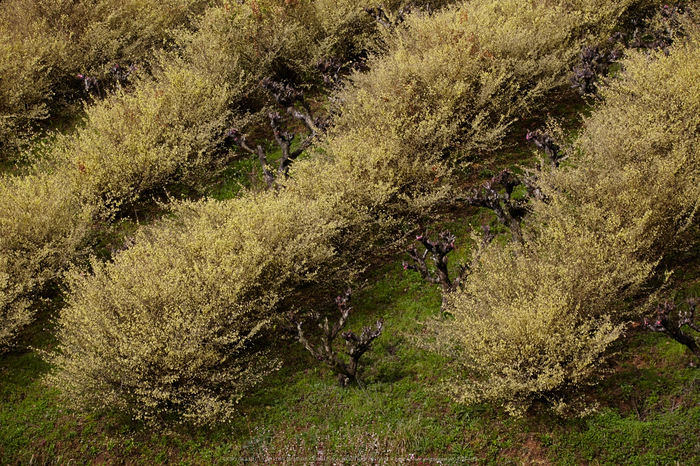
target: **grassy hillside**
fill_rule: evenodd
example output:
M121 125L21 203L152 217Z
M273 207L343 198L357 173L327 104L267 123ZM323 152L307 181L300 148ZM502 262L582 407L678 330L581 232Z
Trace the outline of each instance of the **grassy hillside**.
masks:
M700 38L691 9L639 1L514 2L471 1L434 12L418 5L413 12L348 0L335 7L324 2L175 2L157 19L148 1L128 3L151 28L133 32L106 0L93 16L57 18L57 4L14 0L0 16L6 46L31 51L43 42L39 34L22 43L7 22L20 16L40 32L79 30L82 35L57 35L50 47L85 51L85 63L62 56L53 64L3 60L41 76L36 88L22 80L27 106L0 94L8 125L2 125L0 212L0 331L0 406L0 465L101 464L415 464L700 464L700 358L664 333L651 332L655 304L665 299L680 303L700 294L700 230L696 219L700 92L693 78ZM310 318L312 310L334 322L340 317L335 297L348 285L353 291L347 329L357 333L383 319L383 331L360 361L359 381L340 387L336 373L302 347L291 314L302 320L307 338L316 344L323 335ZM538 301L527 296L548 296L545 279L571 291L556 317L578 327L581 350L557 353L505 325L542 319ZM426 230L433 241L445 229L456 236L447 267L453 279L468 264L461 288L448 293L410 268L408 250ZM476 206L475 197L501 182L502 205L523 200L525 217L507 225L490 209ZM576 361L596 332L589 322L611 322L610 338L588 361ZM115 78L99 48L116 60L143 59L131 80ZM580 67L590 40L600 46L598 80L585 81ZM531 141L539 129L555 137L561 161L550 158ZM269 173L286 157L288 132L296 132L288 152L301 148L288 173ZM105 84L98 94L84 74L78 85L64 81L80 65ZM530 177L543 196L522 183L511 197L504 173ZM526 356L514 363L488 360L496 346ZM556 325L532 326L548 337L561 342L569 336ZM571 265L599 266L612 277L590 276ZM497 299L521 298L537 318ZM550 384L548 369L573 366L559 381ZM483 250L478 247L483 226L496 236ZM506 380L506 390L488 391L492 380ZM110 38L101 45L84 41L98 34ZM326 132L307 145L302 135ZM314 120L283 118L297 111ZM78 3L65 1L65 11L78 11ZM596 262L597 249L612 252ZM45 16L29 22L27 11ZM540 281L525 276L536 268Z

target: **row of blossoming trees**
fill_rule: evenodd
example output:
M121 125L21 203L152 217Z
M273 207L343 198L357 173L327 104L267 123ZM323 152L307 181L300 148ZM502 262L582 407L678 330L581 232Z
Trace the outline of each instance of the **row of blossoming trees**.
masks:
M653 2L626 0L601 4L596 2L480 1L454 5L435 12L419 11L378 22L350 1L335 8L322 2L222 2L205 9L185 27L173 31L169 49L155 52L129 87L118 81L113 92L99 91L83 77L79 84L96 95L85 109L84 123L67 135L56 135L25 175L5 176L0 186L0 307L3 345L31 318L41 286L62 275L69 289L58 319L59 352L47 356L56 368L49 379L73 405L122 409L137 418L152 419L173 413L200 423L228 419L244 391L278 366L261 343L272 324L287 315L290 297L303 287L336 288L354 279L376 247L406 222L453 197L450 167L458 156L475 156L498 147L517 116L543 107L548 92L565 84L584 44L602 43L635 12L653 7ZM458 399L503 401L517 413L533 399L585 381L608 345L621 333L624 316L615 311L619 298L639 292L675 235L675 228L691 221L695 206L693 130L697 92L681 70L691 71L697 56L693 29L686 19L686 41L668 54L630 54L623 77L603 93L607 101L591 116L569 159L570 167L537 172L538 199L532 199L520 240L510 246L486 245L457 290L448 294L444 310L454 317L433 324L444 350L459 348L466 376L447 387ZM246 191L227 201L205 199L170 203L171 217L139 230L130 245L105 263L94 258L69 267L87 254L98 229L174 182L196 185L231 157L234 147L258 157L272 190ZM320 86L331 83L331 122L316 118L298 88ZM255 144L253 128L272 128L286 165L274 174L263 145ZM303 144L307 158L291 150L295 118L317 135ZM664 98L675 98L678 119L660 111ZM340 86L343 67L357 69ZM668 83L664 94L656 83Z

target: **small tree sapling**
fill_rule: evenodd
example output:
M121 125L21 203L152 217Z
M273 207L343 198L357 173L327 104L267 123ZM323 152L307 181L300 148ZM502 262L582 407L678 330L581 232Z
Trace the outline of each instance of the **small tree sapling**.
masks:
M495 236L490 231L489 226L484 226L481 243L470 264L461 264L456 278L452 281L448 268L448 254L455 249L456 236L448 231L442 231L437 241L429 240L427 230L416 237L416 241L422 244L426 249L420 254L414 244L407 251L413 263L403 261L403 268L418 271L427 282L441 285L442 290L443 308L447 295L457 290L462 282L469 274L474 263L485 246L492 241ZM431 270L425 262L429 253L435 265L435 271Z
M337 373L340 386L344 387L358 380L358 370L360 357L371 348L372 342L381 335L383 328L383 319L379 319L373 327L363 327L360 336L351 331L342 332L341 336L346 342L345 353L351 358L348 363L333 350L333 341L346 324L352 308L347 306L351 298L351 292L349 288L343 295L336 298L336 303L340 312L340 319L332 325L326 316L321 323L321 315L317 312L312 313L312 317L318 324L322 331L321 342L315 346L306 337L302 327L304 323L294 315L290 315L290 319L297 329L297 338L314 357L328 365L331 369Z

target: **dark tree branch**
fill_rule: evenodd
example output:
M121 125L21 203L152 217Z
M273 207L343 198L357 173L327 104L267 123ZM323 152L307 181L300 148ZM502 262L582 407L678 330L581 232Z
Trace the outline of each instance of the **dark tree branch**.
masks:
M683 12L679 5L664 5L659 12L658 20L639 28L640 20L636 19L632 21L633 25L637 26L626 46L630 48L653 50L658 50L668 55L670 47L678 36L680 30L682 30L681 19ZM572 88L576 88L583 95L596 95L598 88L596 79L607 74L612 64L618 62L622 54L620 50L616 48L608 53L602 53L597 47L585 46L580 54L580 64L573 69L573 74L570 78ZM622 42L624 47L625 34L617 32L608 41L613 42Z
M269 77L265 77L259 84L273 95L277 103L285 108L294 105L295 102L303 101L304 97L303 91L296 90L295 88L288 84L284 84L273 81Z
M297 134L282 130L283 119L278 112L270 113L269 116L275 139L282 151L282 156L279 162L277 173L277 178L287 178L290 167L294 160L304 152L318 135L327 128L327 121L322 118L314 119L311 115L311 111L304 99L304 93L294 88L288 84L284 84L273 81L269 78L265 78L261 83L262 87L269 91L274 97L276 102L285 108L288 115L304 124L309 131L309 135L304 139L296 150L291 151L291 146ZM294 105L298 103L303 109L297 109Z
M324 84L331 86L336 85L340 80L340 73L344 65L337 57L330 57L323 59L319 59L316 64L317 68L323 77L324 81Z
M339 383L343 388L351 382L358 380L358 374L359 360L363 354L369 350L373 341L382 334L383 326L383 319L378 320L374 327L363 327L360 336L351 331L341 332L341 337L346 341L345 353L349 356L350 361L346 362L336 354L333 348L333 341L346 324L352 308L347 305L351 298L351 290L348 289L343 295L336 298L336 303L340 312L340 319L331 326L327 317L320 323L320 313L313 313L312 317L317 321L322 333L320 345L315 346L307 339L302 328L303 322L292 315L290 319L295 325L297 329L297 340L317 359L325 363L338 374Z
M82 82L84 86L85 92L89 94L94 92L98 97L103 97L103 95L100 87L99 82L95 77L88 76L81 74L79 74L75 77Z
M619 57L617 51L614 50L608 54L603 54L597 47L585 46L580 54L580 64L573 69L573 75L570 79L573 88L577 88L581 95L594 95L597 91L596 81L599 76L606 76L610 67Z
M317 68L323 77L324 82L327 86L334 87L338 86L341 82L344 74L346 74L353 70L359 72L367 70L367 66L365 61L360 59L344 63L338 57L327 57L329 58L319 59L316 64Z
M700 327L695 322L694 314L697 307L700 302L697 298L691 298L687 300L689 310L674 312L678 309L673 301L666 301L662 304L658 305L656 311L657 315L653 323L644 318L644 325L652 331L663 333L690 349L696 357L700 358L700 347L695 337L686 333L681 329L686 325L696 332L700 332Z
M262 167L264 179L269 189L273 189L275 186L275 177L270 171L267 163L265 150L261 145L257 145L255 150L247 144L245 136L240 133L236 128L230 128L225 135L225 140L230 142L247 152L253 155L257 155L259 161Z
M425 280L431 283L440 284L444 293L449 293L455 290L455 284L449 279L448 262L448 254L455 249L454 242L456 237L448 231L440 232L438 241L430 241L426 231L416 237L416 240L422 244L425 249L421 255L413 244L407 252L413 261L412 265L403 261L404 269L410 269L418 271ZM429 253L435 265L435 272L431 271L428 267L425 260Z
M99 98L103 98L107 96L109 91L114 89L121 90L123 85L127 82L131 74L137 72L137 67L132 64L127 69L118 64L114 64L109 70L109 74L105 74L102 78L102 83L95 77L82 74L76 75L76 78L83 84L85 92Z
M316 137L327 129L328 125L328 120L322 117L312 118L309 111L302 112L292 107L287 108L287 113L296 119L304 123L310 133L302 142L299 147L289 155L289 159L293 161L311 144ZM282 174L286 176L288 171L288 167Z
M543 193L541 188L538 183L538 178L536 174L532 174L528 172L527 176L523 177L522 181L527 193L529 198L543 201L548 202L549 200L547 196Z
M136 66L132 64L126 69L122 67L118 64L114 64L109 71L116 84L117 88L121 89L123 84L127 81L130 75L137 70Z
M561 154L559 145L555 141L553 137L545 132L538 129L534 131L528 131L526 135L526 140L535 144L535 146L543 150L545 153L550 163L553 168L558 168L561 163L569 157Z
M672 45L682 29L681 22L681 16L684 14L679 4L673 5L664 5L659 12L659 21L646 26L642 28L636 27L628 46L632 48L662 51L666 55L670 54L669 47ZM632 22L635 26L639 24L639 19ZM624 35L620 34L620 38Z
M274 189L276 185L275 181L275 177L269 169L269 165L267 163L265 151L261 145L257 145L257 152L258 158L262 168L265 181L269 189Z
M424 251L420 254L414 244L406 251L414 263L403 262L404 269L410 269L419 272L422 278L428 282L441 285L444 306L446 296L457 290L472 270L485 246L493 240L494 236L488 226L483 226L484 233L482 241L473 257L470 264L461 264L456 278L451 281L448 266L448 254L455 249L455 236L448 231L440 232L438 241L430 241L426 230L415 238L425 247ZM429 253L435 265L435 271L431 270L425 262Z
M486 183L480 189L476 189L471 193L473 194L465 199L471 206L484 207L490 209L495 213L500 223L506 226L510 229L512 236L512 241L517 244L523 245L523 238L520 223L527 212L527 199L512 199L514 188L524 183L521 179L506 169L493 177L491 181ZM498 186L505 188L505 193L499 191Z
M275 140L282 150L282 156L279 163L278 172L278 177L284 177L287 175L289 167L293 159L290 158L290 148L292 143L296 136L294 133L283 131L280 126L281 120L279 112L269 113L269 116Z
M241 148L245 151L256 156L257 152L247 145L245 136L240 133L237 128L231 128L226 132L225 136L225 140L230 142L236 145Z

